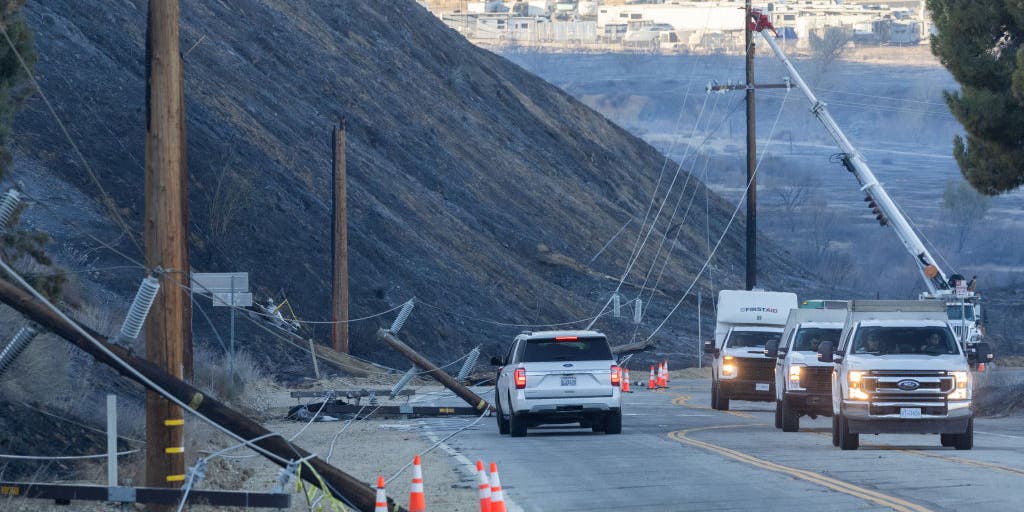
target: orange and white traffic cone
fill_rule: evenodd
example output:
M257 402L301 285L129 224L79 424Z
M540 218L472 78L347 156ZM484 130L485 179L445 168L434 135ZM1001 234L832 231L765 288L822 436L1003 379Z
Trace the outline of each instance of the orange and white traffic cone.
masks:
M668 360L664 360L665 377L666 383L670 382L670 378L668 366Z
M491 512L491 491L489 479L483 463L480 459L476 463L478 478L478 492L480 503L480 512Z
M385 489L385 482L383 476L378 477L374 512L388 512L387 499Z
M979 364L978 362L978 372L985 372L986 370L986 365L984 362L980 362Z
M630 378L628 369L623 369L624 378L622 380L621 387L621 391L627 393L631 393L630 386Z
M657 385L659 387L667 387L667 383L665 379L665 374L664 367L660 362L658 366Z
M491 495L490 512L507 512L497 468L496 463L492 462L490 465L490 491Z
M651 364L650 370L650 374L648 384L648 390L652 390L656 388L655 366Z
M420 457L417 453L414 458L413 465L413 474L410 493L408 512L426 512L425 496L423 482L423 477Z

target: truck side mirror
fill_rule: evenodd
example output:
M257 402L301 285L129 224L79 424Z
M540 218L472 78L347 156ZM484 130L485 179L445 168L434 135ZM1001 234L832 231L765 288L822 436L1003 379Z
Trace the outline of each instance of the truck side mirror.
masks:
M818 349L818 361L828 363L834 362L834 346L833 342L829 341L824 341L819 344Z
M491 366L503 366L504 364L501 358L497 356L493 356L490 361Z
M980 342L975 345L976 358L976 362L981 363L987 363L991 362L994 358L990 344L986 342Z
M703 349L705 353L717 357L718 353L719 353L718 349L714 345L714 340L704 340L703 345Z
M779 354L779 340L771 340L766 343L764 351L765 357L772 359L778 358Z

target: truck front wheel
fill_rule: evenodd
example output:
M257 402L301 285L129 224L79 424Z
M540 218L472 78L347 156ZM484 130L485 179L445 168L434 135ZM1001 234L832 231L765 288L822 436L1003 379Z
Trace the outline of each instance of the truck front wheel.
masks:
M716 410L725 411L729 411L730 400L729 398L722 389L720 383L716 382L713 384L712 395L712 408Z
M954 434L955 442L954 447L958 450L971 450L973 446L974 433L973 428L973 418L969 419L966 432L962 434Z
M838 438L840 450L857 450L859 447L859 434L854 434L849 431L849 420L840 414L838 421Z
M799 414L793 408L789 400L784 398L781 403L781 416L782 430L785 432L799 432L800 417Z
M776 406L774 420L776 430L782 428L782 401L776 401Z
M943 447L954 447L956 443L956 434L940 434L940 442Z

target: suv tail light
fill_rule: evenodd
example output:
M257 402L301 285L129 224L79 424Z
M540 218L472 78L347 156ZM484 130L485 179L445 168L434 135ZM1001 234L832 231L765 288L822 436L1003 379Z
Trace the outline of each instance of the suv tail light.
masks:
M615 387L620 386L621 380L621 368L616 365L611 365L610 370L611 370L610 375L611 385Z
M524 389L526 386L526 372L525 368L517 368L514 372L514 378L515 384L517 389Z

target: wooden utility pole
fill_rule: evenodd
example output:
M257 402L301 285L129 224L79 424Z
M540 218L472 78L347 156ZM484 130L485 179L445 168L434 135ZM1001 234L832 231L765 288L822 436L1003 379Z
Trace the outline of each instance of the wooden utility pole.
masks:
M749 290L757 286L757 182L755 173L757 164L756 149L756 115L754 67L755 45L753 41L753 33L750 25L752 17L752 0L746 0L744 24L746 56L746 106L747 128L747 153L746 166L748 183L746 209L746 289Z
M187 255L188 236L184 209L187 199L187 184L184 157L184 117L182 65L179 44L179 0L149 0L147 33L147 129L145 147L145 218L144 225L146 267L162 269L161 288L146 323L146 355L148 360L177 379L183 378L184 355L183 344L190 336L190 322L185 319L189 297L187 290L179 286L186 283L189 266ZM156 393L148 392L146 403L146 484L152 487L179 487L185 479L185 466L182 411Z
M343 118L339 126L333 130L333 199L332 256L332 346L335 351L342 353L349 353L349 331L348 327L349 311L348 267L347 254L347 210L346 123Z
M376 336L409 360L415 365L423 370L425 375L435 379L476 410L483 411L491 407L487 401L472 391L432 362L421 355L399 339L395 334L383 329L379 329Z

